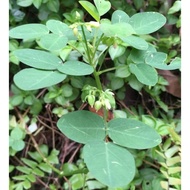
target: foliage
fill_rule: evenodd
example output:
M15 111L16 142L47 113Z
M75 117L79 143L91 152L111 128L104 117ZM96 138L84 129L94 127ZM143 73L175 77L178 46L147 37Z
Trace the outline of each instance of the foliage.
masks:
M170 9L166 2L160 9L162 14L158 13L159 1L136 1L127 3L123 1L110 1L94 0L93 3L89 1L71 1L67 2L46 0L38 1L10 1L10 52L11 72L14 82L11 86L10 110L15 111L21 119L18 123L12 118L14 125L10 129L10 155L14 157L26 148L27 137L32 140L36 149L36 159L31 151L27 151L28 157L20 159L26 166L17 166L16 170L22 172L21 176L17 175L11 178L10 185L12 189L23 189L33 188L32 183L48 174L60 180L53 180L47 186L51 189L63 188L68 189L134 189L140 186L144 189L167 189L169 185L174 185L170 188L180 189L180 156L175 163L169 164L170 158L180 151L176 126L177 122L173 121L174 115L170 114L168 103L163 101L161 96L167 89L168 81L160 74L159 70L166 70L172 72L180 69L180 36L175 32L168 37L169 33L165 25L175 25L174 31L180 27L180 1L176 1ZM81 151L81 156L77 160L78 164L62 163L58 157L59 152L55 148L55 132L59 134L59 130L71 140L84 145ZM137 111L133 106L129 110L123 103L126 97L126 84L143 97L144 93L148 94L153 103L152 113L142 100L144 107L139 106ZM49 130L49 125L41 121L40 115L45 109L44 121L51 125L53 144L52 150L46 145L46 153L39 148L34 137L46 126ZM19 109L32 116L29 127L26 127L28 120L23 122L23 116L20 116ZM30 15L33 11L37 11L35 17L26 19L26 14L21 10L26 10L32 6ZM143 109L147 110L150 115L145 115ZM50 161L53 153L55 162ZM11 165L11 172L14 171L15 166ZM84 110L87 104L90 111ZM44 126L39 129L36 123ZM63 137L60 133L58 139ZM156 39L159 34L161 39ZM121 109L121 104L126 109ZM66 9L64 13L60 10ZM45 119L48 115L49 121ZM39 172L35 172L37 167ZM113 109L113 113L109 110Z

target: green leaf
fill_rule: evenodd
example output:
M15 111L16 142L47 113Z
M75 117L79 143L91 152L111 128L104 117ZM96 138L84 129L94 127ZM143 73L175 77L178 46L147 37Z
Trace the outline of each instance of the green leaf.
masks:
M27 7L31 5L33 1L34 0L17 0L17 5L21 6L22 7Z
M65 176L69 176L72 175L73 172L78 169L77 166L72 163L66 162L68 163L63 164L63 171Z
M26 166L18 166L15 168L25 174L30 174L32 170L32 169Z
M157 72L152 66L145 64L130 64L129 66L131 73L133 73L137 78L140 82L146 85L154 86L157 82L158 80L158 76Z
M34 174L29 174L28 176L27 174L27 179L33 183L36 181L36 178Z
M130 35L135 33L135 32L131 25L127 23L114 23L116 24L106 23L104 22L103 24L102 22L100 27L102 31L106 36L111 37L125 37L130 36Z
M138 10L142 7L143 7L144 2L145 4L144 0L134 0L133 2L137 10Z
M87 1L79 1L79 2L88 13L98 22L100 21L100 16L97 9L96 8L93 4Z
M112 90L116 90L121 88L124 84L124 80L121 78L116 77L112 79L111 82L111 86Z
M172 7L169 9L168 14L173 14L181 10L181 1L175 1Z
M93 67L85 63L78 61L68 61L66 62L57 68L59 71L68 75L79 76L88 75L92 73L93 73L94 70Z
M75 174L74 176L73 174L71 178L69 178L69 183L71 183L72 189L73 190L77 190L83 188L85 183L85 179L83 175L81 174Z
M129 56L131 60L135 63L145 63L145 58L149 55L157 51L156 50L152 45L149 45L147 50L142 50L132 49L130 56Z
M44 35L48 34L49 32L46 26L42 24L23 24L25 25L18 26L14 28L9 31L9 35L11 38L22 39L34 39L39 38Z
M65 47L68 41L68 38L65 36L60 36L56 34L51 34L53 33L45 35L43 37L42 36L38 42L41 47L50 51L54 51L59 50Z
M165 62L167 58L167 54L161 52L157 52L155 53L150 54L145 58L145 62L150 65L158 69L167 70L171 70L180 69L181 63L181 59L178 57L177 56L174 60L173 59L171 63L167 65Z
M15 95L12 97L10 97L10 103L12 106L16 106L20 105L23 101L23 95Z
M135 36L131 36L133 35L126 37L121 37L122 40L128 45L140 50L147 50L148 46L148 43L143 39L139 37Z
M113 60L118 57L124 54L125 50L126 50L126 48L120 45L115 45L117 46L111 45L109 48L109 53L112 60Z
M32 173L38 176L43 177L44 177L44 172L38 169L39 168L34 168L32 171Z
M38 10L41 5L43 0L33 0L33 4Z
M48 0L47 5L48 9L53 12L57 13L59 11L59 7L60 5L59 0Z
M25 142L22 140L13 140L13 142L11 146L15 151L21 151L25 146Z
M71 112L67 114L62 116L58 121L57 125L61 132L67 136L69 138L77 142L82 143L86 143L93 140L100 139L98 140L103 140L105 136L104 126L104 122L102 118L96 114L95 114L91 112L82 110L83 111L79 111Z
M131 74L129 69L128 65L124 65L116 69L115 74L115 76L121 78L125 78L129 76Z
M94 0L94 2L100 16L104 15L106 13L110 10L111 6L111 3L109 1L101 0Z
M111 19L112 24L119 23L128 23L129 19L129 17L124 11L120 10L117 10L113 12Z
M60 21L56 20L48 20L46 23L47 28L53 33L61 36L62 35L67 35L67 33L70 29L67 24L64 23Z
M40 163L38 166L39 168L45 172L50 173L52 173L52 168L46 163Z
M30 68L28 69L24 69L17 73L14 77L14 81L16 85L20 88L24 90L34 90L52 86L53 85L57 84L64 80L66 77L66 75L61 73L57 71L47 71Z
M34 168L38 165L37 164L36 162L25 158L21 158L21 159L24 163L32 168Z
M134 75L130 75L127 79L129 82L129 86L130 84L131 88L135 89L137 91L141 91L141 90L144 85L140 82L139 82L135 76Z
M91 174L98 180L102 183L110 187L119 187L124 186L130 183L134 177L135 173L135 164L133 156L125 149L114 144L109 142L94 141L85 145L83 151L84 156L84 160Z
M25 189L29 189L31 186L31 185L30 181L26 180L23 182L23 186Z
M17 127L15 127L11 132L10 136L11 134L11 138L13 138L15 140L19 140L23 138L24 132L21 128Z
M142 12L134 15L130 18L129 22L132 26L136 33L140 35L145 34L153 33L154 32L161 28L161 27L165 25L166 21L166 19L162 14L155 12Z
M55 69L59 66L61 65L62 61L56 56L55 55L44 51L31 49L19 49L14 51L14 55L19 59L19 61L23 62L23 63L32 67L39 68L37 69L51 70Z
M122 146L129 147L127 148L142 149L146 149L154 147L161 143L161 138L159 134L152 128L145 124L139 121L138 121L131 119L118 118L111 120L108 124L108 134L111 139L116 143Z

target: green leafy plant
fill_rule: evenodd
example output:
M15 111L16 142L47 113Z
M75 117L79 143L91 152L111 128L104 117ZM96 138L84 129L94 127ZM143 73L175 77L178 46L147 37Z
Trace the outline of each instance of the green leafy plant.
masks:
M119 10L114 11L110 19L100 18L110 10L111 6L110 1L100 0L94 0L94 4L87 1L78 1L95 21L85 22L83 21L80 13L76 11L75 16L76 22L70 25L57 20L50 19L44 24L26 24L10 29L10 38L20 39L24 41L36 42L36 48L15 49L12 54L15 58L29 67L21 70L14 76L14 83L21 89L28 91L44 88L54 88L50 86L62 83L63 86L59 89L54 89L54 95L50 92L46 96L46 101L51 102L51 97L59 97L63 95L69 98L72 94L72 87L66 82L69 78L82 88L81 98L83 103L87 102L97 112L103 110L103 118L96 114L85 110L79 110L65 114L58 120L57 125L61 132L74 141L84 144L83 153L85 163L90 173L103 184L113 188L126 186L133 180L136 168L134 158L128 149L148 149L159 145L162 141L161 136L157 133L155 129L140 121L134 119L118 118L114 118L108 122L108 114L110 109L116 109L115 95L112 91L122 88L125 82L129 83L133 88L139 90L144 86L150 88L156 85L159 81L159 76L156 69L167 70L174 70L180 68L180 58L176 57L168 61L166 53L157 51L154 45L145 40L143 36L155 32L165 25L166 19L162 14L155 12L143 12L135 14L131 17L123 11ZM114 76L111 80L111 85L100 82L105 73L115 71ZM82 83L80 79L85 76L91 76L95 85ZM59 6L56 2L49 1L49 6L51 10L56 12ZM106 57L112 60L113 66L106 68ZM59 104L64 106L64 100L59 99Z

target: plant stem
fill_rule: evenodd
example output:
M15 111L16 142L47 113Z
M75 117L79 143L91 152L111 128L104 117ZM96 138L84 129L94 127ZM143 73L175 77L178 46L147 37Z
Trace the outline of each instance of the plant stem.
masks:
M110 71L115 70L119 67L111 67L113 68L106 69L98 72L99 75L102 75L100 74Z
M87 40L85 35L83 26L81 24L82 33L83 35L86 48L86 51L90 65L94 68L94 72L93 73L97 86L98 89L101 90L102 90L102 86L100 80L99 75L96 70L95 66L92 60L94 60L94 58L95 57L91 58L90 53L89 46L88 48Z
M43 161L49 165L52 169L52 170L61 176L63 176L63 172L54 167L47 159L44 155L39 148L38 143L37 145L36 141L31 133L29 133L30 136L34 144L34 148L35 147L37 151L43 159Z

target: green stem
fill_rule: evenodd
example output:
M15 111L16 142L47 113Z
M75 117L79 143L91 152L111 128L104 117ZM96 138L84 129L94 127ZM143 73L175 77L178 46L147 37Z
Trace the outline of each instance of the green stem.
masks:
M104 73L110 71L115 70L119 67L111 67L113 68L106 69L98 72L99 76L100 75Z
M61 171L54 167L47 159L41 151L39 147L38 148L38 144L37 144L35 139L34 139L33 135L29 133L30 136L34 144L34 148L35 147L37 151L43 159L44 162L50 166L53 171L62 176L64 175L63 171Z
M102 90L102 86L100 80L99 74L98 74L92 61L94 58L95 57L91 58L90 53L89 46L88 48L87 40L85 35L83 26L81 24L82 33L83 35L86 48L86 50L88 58L90 65L94 68L94 72L93 73L97 86L98 89L101 90Z

